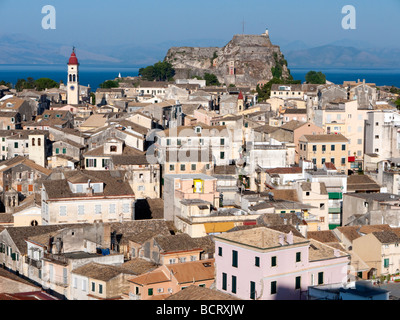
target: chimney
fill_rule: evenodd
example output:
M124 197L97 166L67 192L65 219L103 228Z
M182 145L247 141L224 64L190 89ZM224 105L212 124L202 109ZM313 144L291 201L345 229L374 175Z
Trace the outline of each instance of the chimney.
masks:
M334 249L334 256L336 257L340 257L340 251L338 249Z
M285 235L283 234L279 234L279 244L283 246L285 244L284 241Z
M291 230L286 236L286 240L288 244L293 244L293 234Z

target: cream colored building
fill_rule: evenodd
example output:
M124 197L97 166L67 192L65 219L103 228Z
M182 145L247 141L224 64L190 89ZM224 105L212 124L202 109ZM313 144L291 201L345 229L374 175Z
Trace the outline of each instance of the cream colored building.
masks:
M92 223L96 221L111 222L121 222L134 220L134 210L135 196L133 191L128 182L121 179L108 171L88 172L90 171L66 171L62 173L63 178L59 179L43 181L42 194L42 225L76 223Z
M325 163L331 162L340 171L345 171L349 166L347 156L347 151L349 142L348 139L341 134L316 134L314 135L304 135L299 138L299 159L302 160L312 161L315 166L319 169L323 167Z
M400 238L394 232L385 230L386 231L374 232L370 233L353 240L353 251L370 267L370 274L373 274L377 276L386 275L390 275L398 273L400 270L400 245L399 247Z
M329 219L328 206L329 198L325 183L321 182L297 182L297 192L299 201L305 204L309 205L313 207L309 212L316 217L318 221L317 226L317 230L308 230L311 231L329 230Z
M370 109L360 109L357 100L350 101L346 100L342 101L332 102L328 103L325 109L319 109L314 111L315 113L314 123L318 126L322 127L327 134L341 134L348 139L347 158L350 163L349 168L356 169L363 166L364 144L364 122L367 120Z

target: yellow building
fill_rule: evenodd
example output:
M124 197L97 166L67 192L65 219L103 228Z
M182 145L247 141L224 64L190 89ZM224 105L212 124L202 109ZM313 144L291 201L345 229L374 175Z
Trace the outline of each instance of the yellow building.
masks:
M299 140L299 156L300 160L305 160L312 161L317 168L322 168L324 164L329 162L334 164L337 169L344 171L349 167L347 156L347 151L349 140L341 134L317 134L315 135L303 135Z

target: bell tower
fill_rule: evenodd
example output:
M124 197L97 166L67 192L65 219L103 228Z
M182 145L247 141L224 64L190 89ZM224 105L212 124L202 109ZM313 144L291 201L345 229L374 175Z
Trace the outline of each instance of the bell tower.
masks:
M73 105L78 105L79 103L79 65L78 60L75 53L75 48L73 48L73 51L70 57L68 64L68 71L67 92L67 103Z

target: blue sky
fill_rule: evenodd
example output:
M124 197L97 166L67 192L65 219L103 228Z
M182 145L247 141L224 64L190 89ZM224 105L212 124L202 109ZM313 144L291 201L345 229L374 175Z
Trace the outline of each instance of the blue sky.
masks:
M21 33L38 40L61 43L68 45L85 45L89 46L129 44L155 44L171 41L183 42L190 39L214 39L228 42L234 34L242 33L242 21L245 20L245 34L260 34L268 27L271 39L275 44L300 40L314 46L328 43L345 38L355 41L367 42L378 47L395 46L400 33L399 15L400 11L400 0L384 0L380 1L362 0L291 0L281 1L259 0L205 0L201 1L183 0L116 0L112 1L96 0L0 0L0 12L5 13L0 20L0 34ZM43 30L41 26L43 15L41 11L44 5L53 5L56 9L56 30ZM353 5L356 10L356 30L344 30L341 25L343 15L341 11L344 5Z

